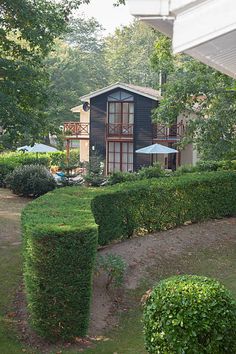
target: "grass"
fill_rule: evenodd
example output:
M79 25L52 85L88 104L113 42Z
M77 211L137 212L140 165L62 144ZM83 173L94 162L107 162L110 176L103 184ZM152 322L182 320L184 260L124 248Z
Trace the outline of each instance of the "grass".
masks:
M231 239L220 244L214 244L211 248L197 251L193 249L189 249L184 255L172 257L172 260L161 264L157 262L155 266L147 270L148 275L140 284L136 290L127 292L125 304L128 310L120 314L119 327L106 332L105 337L95 343L93 347L85 350L83 354L145 354L144 341L142 332L140 299L143 293L161 279L176 274L184 274L182 273L205 275L219 279L225 286L231 290L236 298L236 240ZM16 242L19 242L19 212L28 201L17 198L13 199L8 199L10 192L0 189L0 285L0 353L6 354L37 353L20 344L15 333L11 322L12 320L5 315L11 311L11 304L14 298L15 291L21 279L21 246ZM72 349L70 350L62 350L61 354L76 354L79 350ZM54 354L61 351L57 350L52 352Z

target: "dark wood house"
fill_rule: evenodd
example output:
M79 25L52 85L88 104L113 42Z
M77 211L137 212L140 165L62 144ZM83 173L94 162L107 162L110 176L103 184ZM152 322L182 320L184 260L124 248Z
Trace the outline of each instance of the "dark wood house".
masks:
M134 153L138 149L150 145L157 142L171 147L180 138L183 128L182 123L176 124L170 128L159 125L152 124L152 110L157 107L161 98L159 92L151 88L136 86L131 84L117 83L81 97L81 101L85 104L78 107L80 110L73 109L75 113L80 111L81 115L80 123L70 122L65 123L65 132L71 130L72 134L68 139L78 138L83 145L83 140L89 140L88 148L90 157L93 154L101 156L104 161L107 174L117 171L135 171L139 169L143 166L149 166L151 157L147 155ZM173 164L177 164L173 156L169 156L166 167L173 168ZM83 119L81 118L87 114L87 118ZM80 159L83 160L83 155Z

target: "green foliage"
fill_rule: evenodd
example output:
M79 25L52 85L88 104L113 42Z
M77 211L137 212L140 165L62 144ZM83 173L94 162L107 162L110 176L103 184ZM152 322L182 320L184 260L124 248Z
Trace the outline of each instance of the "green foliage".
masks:
M175 176L179 176L185 174L185 173L202 172L218 171L223 170L233 171L236 170L236 162L235 160L211 161L206 161L202 160L204 161L198 161L196 165L195 166L191 165L185 165L181 166L176 170L174 174Z
M158 85L159 78L159 74L154 71L151 66L150 57L152 55L154 46L159 34L154 30L148 26L138 21L136 21L132 24L116 30L115 33L109 36L105 40L105 57L108 73L109 71L109 81L112 83L119 81L144 86L154 87Z
M146 167L142 167L140 171L136 172L128 173L130 172L115 172L108 177L108 184L110 185L114 185L120 183L129 182L133 182L139 180L146 179L164 177L166 172L161 169L161 164L157 163L152 166Z
M113 172L108 178L108 184L110 185L114 185L120 183L128 182L132 182L138 179L137 175L136 173L122 172Z
M32 153L25 153L19 152L21 153L8 153L0 154L0 187L5 186L5 179L8 174L12 172L17 167L25 165L34 165L32 164L42 165L46 167L49 167L50 163L50 155L44 155L37 156L36 154ZM54 155L52 154L51 154L52 157Z
M30 143L44 136L53 129L44 110L49 103L49 93L47 89L47 75L42 64L42 61L51 49L55 38L65 32L68 19L71 12L83 2L89 2L86 0L72 0L52 1L42 0L38 1L22 0L2 0L0 6L0 20L1 24L0 39L0 125L3 129L4 133L0 138L0 145L15 145L20 142Z
M188 121L188 127L184 138L181 143L181 147L186 146L189 142L194 144L202 158L212 160L230 159L235 156L236 148L235 130L236 116L236 91L231 89L235 84L233 79L216 71L209 67L196 61L185 55L179 55L173 56L171 52L171 45L170 40L164 37L160 37L156 44L155 52L152 58L152 63L155 70L167 74L167 82L162 86L163 96L159 106L155 111L153 117L155 121L167 124L175 123L177 118L180 114L184 114Z
M41 197L29 204L24 210L22 215L24 260L24 277L26 288L28 307L32 327L41 335L51 341L60 339L69 340L77 336L86 336L88 328L91 298L93 265L95 261L97 244L97 228L90 209L90 202L92 191L81 187L74 187L56 190Z
M96 262L96 272L101 273L99 272L104 271L107 275L107 280L106 287L107 291L112 285L114 288L118 288L122 286L124 281L124 276L127 265L126 263L121 256L114 254L108 254L104 256L102 256L98 254Z
M13 172L7 176L5 182L7 186L11 189L13 193L24 197L28 196L37 197L46 193L52 190L56 187L56 181L50 173L44 166L38 165L27 165L15 168Z
M85 180L89 186L98 187L104 182L104 165L102 157L100 156L95 152L94 151L91 155L88 163L86 163L86 168L87 172L85 176L84 177Z
M234 215L236 211L235 197L236 193L236 176L234 172L212 172L199 174L189 174L178 178L158 179L152 179L134 182L106 188L91 188L77 187L63 188L47 194L29 204L23 213L22 219L24 246L24 275L26 286L28 305L32 325L37 332L50 339L55 339L61 337L66 339L76 336L83 336L87 330L89 314L89 304L91 296L91 279L96 250L98 235L100 246L115 240L129 237L135 232L144 232L156 230L161 230L181 225L186 221L195 222L211 218Z
M162 176L164 176L164 171L162 169L160 164L159 163L155 163L153 166L145 167L142 168L138 173L140 179L147 179L154 178L158 178Z
M236 176L234 172L208 172L210 173L192 174L188 174L178 177L145 180L119 185L114 189L107 188L104 194L99 195L94 198L91 203L96 222L99 226L99 244L104 245L114 240L127 238L132 236L134 232L138 233L149 232L171 228L182 224L187 221L197 222L211 218L234 215L236 211L236 204L235 200L236 190Z
M144 325L146 345L148 353L172 354L176 353L186 353L197 354L201 353L216 354L232 354L236 352L236 303L229 291L217 281L201 276L177 276L161 281L154 289L151 294L147 299L144 309Z

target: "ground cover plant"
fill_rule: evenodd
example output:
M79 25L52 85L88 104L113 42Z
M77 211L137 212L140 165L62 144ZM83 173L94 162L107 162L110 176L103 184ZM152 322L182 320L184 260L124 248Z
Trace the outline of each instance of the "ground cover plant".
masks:
M236 352L236 302L230 292L221 284L217 281L206 277L192 276L186 275L168 278L162 281L154 288L144 304L144 326L146 346L148 353L207 353L211 354L216 353L225 353L232 354Z
M96 261L96 273L98 274L103 271L106 275L107 276L106 289L107 291L112 285L114 288L118 288L122 286L124 281L125 271L127 267L127 265L125 261L119 255L113 254L108 254L104 256L102 256L98 254Z

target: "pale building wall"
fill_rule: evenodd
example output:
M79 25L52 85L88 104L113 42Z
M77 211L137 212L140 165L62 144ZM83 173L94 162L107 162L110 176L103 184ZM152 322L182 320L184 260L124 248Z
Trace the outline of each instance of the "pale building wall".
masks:
M188 144L183 150L181 150L180 164L183 165L187 164L196 165L197 161L199 160L198 155L196 150L194 149L192 144ZM194 119L195 116L192 112L190 115L184 112L180 114L177 119L177 124L183 121L183 125L184 123L185 127L187 123L190 118L193 119Z
M81 140L80 143L80 162L88 162L89 160L89 140ZM80 122L83 123L89 123L90 119L90 111L86 112L83 109L81 105L80 114Z

